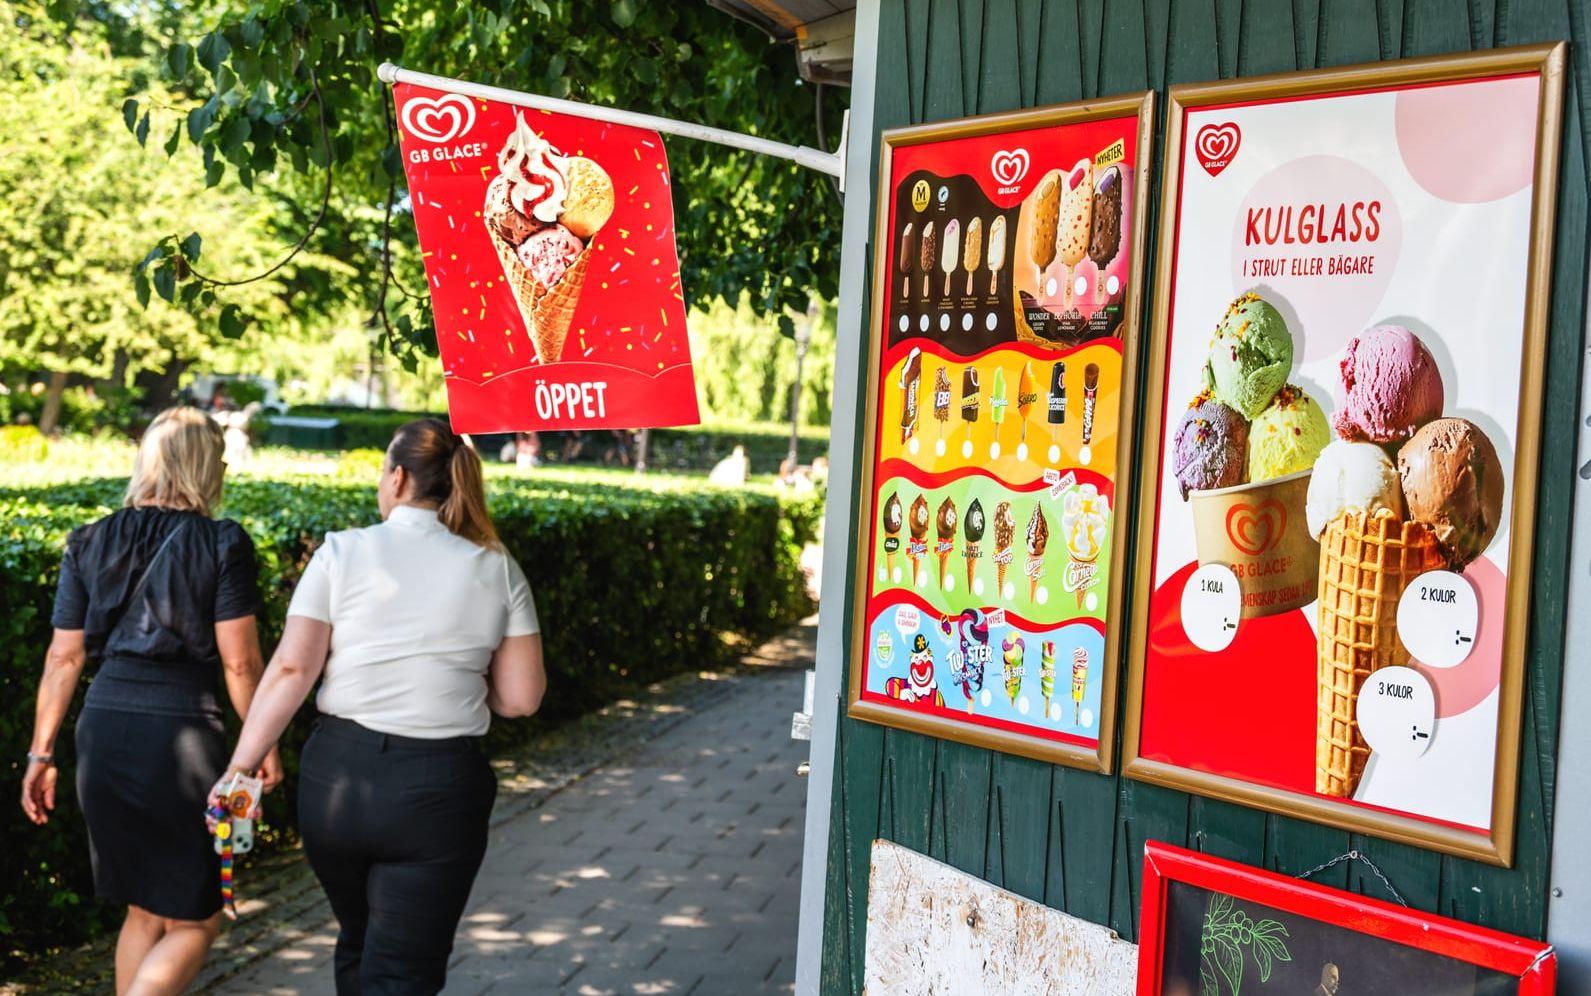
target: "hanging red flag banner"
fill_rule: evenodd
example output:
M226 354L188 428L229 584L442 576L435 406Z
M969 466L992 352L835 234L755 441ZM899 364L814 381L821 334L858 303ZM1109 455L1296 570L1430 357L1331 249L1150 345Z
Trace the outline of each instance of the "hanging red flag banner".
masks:
M699 423L674 229L669 172L663 143L656 132L399 83L394 89L403 161L430 290L453 427L459 433L678 426Z

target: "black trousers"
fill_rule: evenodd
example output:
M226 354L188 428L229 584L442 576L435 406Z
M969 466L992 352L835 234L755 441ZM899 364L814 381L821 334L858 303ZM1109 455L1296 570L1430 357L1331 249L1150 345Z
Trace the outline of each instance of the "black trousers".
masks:
M443 988L455 933L486 849L488 822L497 787L495 778L475 739L423 740L382 734L345 719L322 716L302 752L299 795L300 828L308 860L327 894L340 927L334 958L338 996L389 996L437 993Z

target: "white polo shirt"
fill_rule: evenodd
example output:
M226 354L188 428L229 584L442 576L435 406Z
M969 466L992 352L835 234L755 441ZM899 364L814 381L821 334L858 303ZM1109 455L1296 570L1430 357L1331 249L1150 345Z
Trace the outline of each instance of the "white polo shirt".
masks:
M310 561L294 593L287 613L331 624L331 647L316 704L321 712L354 721L382 733L430 739L483 734L488 730L487 677L491 657L505 637L536 634L539 628L533 597L520 565L503 551L488 549L451 533L432 510L398 505L384 523L366 528L329 533Z

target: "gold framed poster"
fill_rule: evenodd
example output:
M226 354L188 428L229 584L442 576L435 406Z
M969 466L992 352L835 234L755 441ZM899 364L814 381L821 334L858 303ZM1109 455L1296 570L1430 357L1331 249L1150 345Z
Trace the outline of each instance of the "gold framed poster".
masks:
M1152 124L1152 93L890 130L882 136L856 576L849 712L850 716L1017 754L1105 772L1112 764L1125 544L1118 539L1118 509L1129 500L1145 211Z
M1564 50L1552 45L1172 88L1149 378L1124 761L1127 776L1506 866L1513 848Z

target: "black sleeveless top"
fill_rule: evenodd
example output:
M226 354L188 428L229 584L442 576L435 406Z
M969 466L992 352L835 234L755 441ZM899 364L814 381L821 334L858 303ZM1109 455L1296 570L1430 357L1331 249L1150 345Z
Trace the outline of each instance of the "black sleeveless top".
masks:
M258 571L253 541L236 521L211 519L198 513L154 508L127 508L73 531L67 540L52 619L55 629L84 630L89 661L99 665L84 704L102 708L181 715L220 714L217 686L220 658L214 635L215 623L256 614L259 610Z

